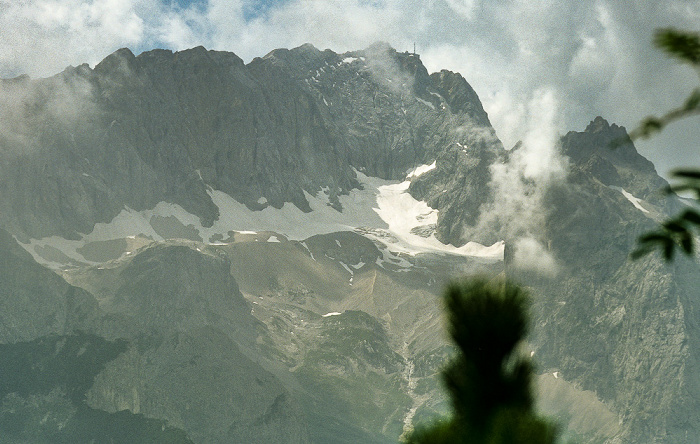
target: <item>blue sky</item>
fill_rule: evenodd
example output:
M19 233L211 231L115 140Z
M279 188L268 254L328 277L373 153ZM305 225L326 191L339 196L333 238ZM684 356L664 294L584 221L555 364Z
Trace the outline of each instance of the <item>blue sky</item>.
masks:
M137 53L157 47L179 50L199 45L234 52L247 61L279 47L293 47L309 42L322 49L329 48L339 52L362 48L380 39L400 50L412 50L414 41L429 72L444 68L461 72L477 91L498 133L508 147L522 138L534 111L533 100L547 93L556 109L553 122L562 134L569 130L581 130L597 115L631 128L644 116L671 108L680 102L699 81L697 73L672 61L650 46L654 29L669 25L700 31L700 3L696 0L481 0L55 0L0 0L0 76L5 77L26 73L34 77L50 76L66 67L86 62L93 65L119 47L128 47ZM676 124L652 141L637 144L663 174L674 166L689 163L700 165L700 126L696 120Z

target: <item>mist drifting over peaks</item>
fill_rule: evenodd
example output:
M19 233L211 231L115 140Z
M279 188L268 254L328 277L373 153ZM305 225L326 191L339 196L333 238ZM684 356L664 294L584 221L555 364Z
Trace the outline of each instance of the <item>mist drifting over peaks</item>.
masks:
M63 72L47 79L33 80L26 76L8 80L0 80L0 148L7 153L21 154L25 151L39 149L41 144L34 129L37 124L44 127L51 127L56 131L74 133L79 123L95 115L97 108L94 98L94 85L81 75L74 75L81 70L90 70L86 65L76 68L70 67Z
M558 129L560 118L559 103L556 90L549 88L543 88L535 92L527 104L525 111L527 125L524 138L507 155L504 161L492 164L490 186L493 192L493 201L482 208L482 213L478 223L479 230L486 230L490 227L497 227L504 239L508 239L514 245L514 265L519 268L549 275L556 274L557 268L556 261L543 244L543 227L547 210L543 204L545 194L549 187L565 179L568 163L557 147L559 136Z

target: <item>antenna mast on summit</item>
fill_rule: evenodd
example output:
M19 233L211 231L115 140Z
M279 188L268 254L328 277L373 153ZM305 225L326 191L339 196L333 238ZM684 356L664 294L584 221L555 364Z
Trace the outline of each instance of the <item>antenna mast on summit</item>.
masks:
M414 41L413 50L413 54L415 57L416 53L416 44Z

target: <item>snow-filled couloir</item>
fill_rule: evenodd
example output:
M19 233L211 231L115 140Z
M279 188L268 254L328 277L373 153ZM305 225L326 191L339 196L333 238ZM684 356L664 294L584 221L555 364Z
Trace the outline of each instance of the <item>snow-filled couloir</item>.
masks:
M271 232L281 234L291 240L303 240L315 235L344 231L355 231L383 245L391 251L413 255L423 253L447 254L471 257L490 262L503 260L504 242L498 242L488 247L472 241L460 247L443 244L434 235L439 211L431 208L424 202L417 200L408 193L410 181L435 168L436 162L416 168L408 172L404 181L388 181L355 172L362 187L339 197L342 212L331 207L327 191L322 191L313 196L305 193L312 211L304 212L291 203L286 203L279 209L269 206L259 211L252 210L221 191L209 187L208 194L218 208L220 216L211 227L204 227L197 216L186 211L179 205L162 201L150 210L141 211L125 208L110 223L97 223L92 231L78 240L68 240L58 236L34 239L23 245L41 264L54 268L76 263L101 263L99 259L85 253L88 246L124 240L122 255L150 240L159 241L170 238L184 238L214 244L231 241L236 233Z

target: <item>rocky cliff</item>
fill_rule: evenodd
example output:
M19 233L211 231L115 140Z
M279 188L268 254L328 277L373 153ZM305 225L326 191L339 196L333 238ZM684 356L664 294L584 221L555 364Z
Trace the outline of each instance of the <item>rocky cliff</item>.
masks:
M402 179L408 169L438 158L445 177L439 185L454 189L462 185L446 179L460 170L466 178L475 173L482 180L488 165L500 145L474 92L460 75L444 71L430 77L417 56L398 52L380 43L363 51L340 54L306 45L292 50L279 49L246 65L233 54L196 48L176 53L159 49L135 56L127 48L115 52L92 69L85 65L68 69L53 78L3 80L2 91L13 105L4 112L22 124L0 141L7 154L0 165L1 223L23 238L40 238L56 234L71 238L91 231L95 223L111 221L125 206L144 211L163 201L179 204L209 227L220 215L206 192L208 186L226 193L252 209L279 208L288 201L303 211L311 211L305 195L326 190L332 204L340 211L337 196L359 186L354 170L385 179ZM467 214L452 208L435 190L422 189L414 194L429 198L431 206L446 208L440 215L452 221L438 233L444 241L463 245L455 222L472 221L487 193L486 181L474 179L470 188L477 192L464 195L460 203L470 208ZM468 147L470 160L459 159L457 143Z
M23 419L12 436L19 440L50 439L92 421L158 440L206 442L393 443L414 424L448 410L437 374L451 350L443 332L439 294L447 279L473 273L506 274L531 288L534 298L529 349L537 366L541 407L561 421L565 436L582 442L691 443L699 426L697 262L686 259L668 265L655 256L629 262L636 237L682 204L657 191L666 184L636 151L623 128L596 117L584 131L565 134L555 150L563 165L557 178L539 182L516 168L526 146L504 151L474 90L461 75L447 71L429 74L418 56L379 44L343 55L309 46L276 50L245 65L235 54L196 48L179 52L156 50L137 55L123 48L92 68L84 64L47 79L20 78L0 81L3 128L0 138L0 225L11 234L0 231L0 352L27 367L34 361L65 376L66 363L85 355L93 365L77 379L50 378L33 392L20 377L2 390L1 424ZM518 189L499 186L506 172ZM39 418L57 411L47 426Z

